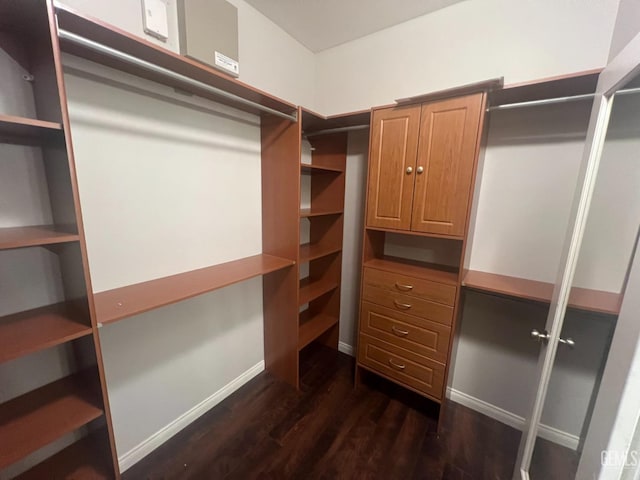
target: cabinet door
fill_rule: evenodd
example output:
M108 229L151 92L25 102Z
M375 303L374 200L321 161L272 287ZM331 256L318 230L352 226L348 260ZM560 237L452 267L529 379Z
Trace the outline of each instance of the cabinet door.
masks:
M480 132L484 93L429 103L422 106L420 131L411 231L457 236L463 236L465 232L468 205L471 197L471 189L476 162L478 137Z
M411 210L413 194L421 106L408 107L377 110L373 111L371 139L367 213L367 226L405 230L409 230L411 222Z

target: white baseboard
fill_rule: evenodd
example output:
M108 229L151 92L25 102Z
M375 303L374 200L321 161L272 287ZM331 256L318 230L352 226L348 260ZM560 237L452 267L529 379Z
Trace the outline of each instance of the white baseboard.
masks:
M520 416L484 401L457 390L451 388L447 388L447 397L453 401L514 428L522 430L525 424L525 419ZM573 450L577 450L579 443L579 437L574 435L546 425L541 425L539 429L539 435L540 437Z
M351 356L354 356L354 350L353 346L341 341L338 344L338 350L341 352Z
M261 361L224 386L212 395L201 402L186 412L127 452L120 456L118 459L121 472L125 471L201 416L260 373L265 369L265 361Z

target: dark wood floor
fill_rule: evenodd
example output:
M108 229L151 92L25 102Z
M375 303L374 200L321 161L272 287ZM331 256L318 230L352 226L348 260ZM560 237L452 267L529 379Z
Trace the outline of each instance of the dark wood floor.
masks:
M301 393L264 372L122 475L124 480L157 479L423 479L431 480L511 479L520 438L520 432L450 401L441 435L436 434L437 408L434 404L374 376L367 376L363 385L353 388L353 358L322 347L311 346L301 354ZM548 443L546 460L539 465L553 465L553 476L542 472L532 478L565 479L574 478L575 460L571 452Z

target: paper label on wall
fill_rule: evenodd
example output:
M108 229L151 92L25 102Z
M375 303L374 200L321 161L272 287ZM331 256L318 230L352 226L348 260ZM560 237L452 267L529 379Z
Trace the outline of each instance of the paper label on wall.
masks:
M239 62L215 50L215 65L223 69L228 71L236 76L240 75L239 74Z

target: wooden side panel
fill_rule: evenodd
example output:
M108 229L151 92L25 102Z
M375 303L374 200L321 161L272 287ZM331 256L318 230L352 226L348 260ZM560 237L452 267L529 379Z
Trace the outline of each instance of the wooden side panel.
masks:
M471 189L476 162L476 155L484 93L473 95L425 104L422 108L415 192L411 227L413 231L462 237L465 233L468 207L471 196Z
M262 233L263 253L274 255L295 261L295 266L264 276L263 283L264 346L266 370L298 388L298 289L299 219L301 134L300 123L294 123L273 116L263 115L261 121L262 181Z
M374 111L372 121L369 168L369 176L366 224L369 227L382 227L408 231L411 223L411 212L420 121L420 106L399 108L391 108Z

